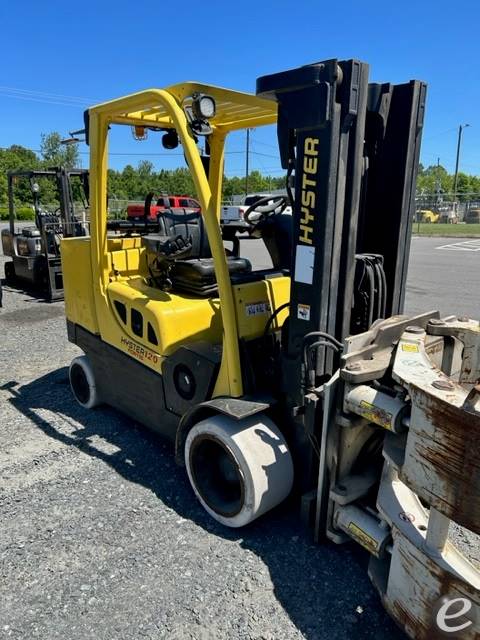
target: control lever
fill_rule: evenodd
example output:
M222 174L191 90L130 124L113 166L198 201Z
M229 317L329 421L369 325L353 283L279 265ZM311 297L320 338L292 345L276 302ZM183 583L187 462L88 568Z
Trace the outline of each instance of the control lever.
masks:
M180 257L189 252L192 247L192 237L190 236L186 237L179 235L174 238L167 236L158 236L157 247L157 259L165 258L165 261L170 261Z
M147 243L147 251L150 257L148 267L152 279L158 287L164 290L170 290L172 286L172 282L169 276L170 271L176 259L186 256L191 252L193 241L191 236L186 237L181 235L174 237L163 235L154 235L156 236L144 237L144 241Z

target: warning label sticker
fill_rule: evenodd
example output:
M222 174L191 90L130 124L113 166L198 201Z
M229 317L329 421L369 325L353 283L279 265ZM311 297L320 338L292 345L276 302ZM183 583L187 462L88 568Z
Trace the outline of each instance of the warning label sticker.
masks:
M419 348L418 345L414 344L407 343L403 343L401 347L402 349L402 351L407 352L417 353L419 352Z
M387 429L391 430L392 421L393 417L391 413L364 400L361 400L360 404L361 410L361 415L366 419Z
M302 304L298 304L297 309L297 315L298 319L309 321L310 319L310 305Z
M348 529L353 537L364 547L368 550L373 553L377 552L378 548L378 544L376 540L366 532L353 522L349 522Z

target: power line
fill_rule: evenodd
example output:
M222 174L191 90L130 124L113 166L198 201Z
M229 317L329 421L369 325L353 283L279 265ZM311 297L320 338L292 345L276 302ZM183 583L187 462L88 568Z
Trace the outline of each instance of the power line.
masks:
M48 104L56 104L62 106L67 106L84 107L101 101L91 98L85 98L76 96L72 96L25 89L21 89L5 86L0 86L0 94L4 97L15 99L38 102Z
M253 144L256 144L264 146L275 149L278 149L278 146L260 141L255 139L254 141L253 139Z
M112 156L121 156L158 157L184 157L184 153L160 152L110 152L109 155ZM37 153L42 153L42 149L37 149L26 147L22 145L11 145L14 146L19 146L23 149ZM225 151L225 155L226 154L232 155L243 154L246 152L243 150L234 150L230 151ZM77 151L79 155L84 155L89 156L91 152L87 151ZM8 151L11 149L8 147L0 147L0 151Z
M278 156L270 154L266 154L261 152L253 151L250 152L254 155L271 158L278 159Z
M22 89L0 85L0 91L7 91L22 94L34 95L62 99L66 99L70 101L79 101L84 102L93 101L96 99L76 96L39 91L36 90Z
M76 103L68 102L64 102L56 100L49 100L33 97L21 96L23 97L18 96L5 94L1 94L2 98L10 98L23 100L33 102L52 105L62 106L66 106L80 108L84 109L84 106Z
M437 132L437 133L427 137L423 138L423 141L427 141L437 137L441 135L445 135L446 134L457 130L456 126L452 128L450 128L441 132Z

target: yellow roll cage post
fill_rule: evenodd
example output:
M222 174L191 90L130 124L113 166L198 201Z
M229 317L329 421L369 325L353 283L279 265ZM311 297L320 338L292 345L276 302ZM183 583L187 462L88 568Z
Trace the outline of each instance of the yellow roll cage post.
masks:
M205 222L206 231L212 255L218 287L223 328L223 347L220 371L225 373L226 388L215 387L216 395L228 395L239 398L243 393L237 325L234 300L219 221L223 176L225 139L230 131L277 123L277 103L248 94L197 83L187 82L164 89L150 89L94 106L89 111L90 172L91 194L91 253L93 285L97 324L102 334L106 328L107 316L97 311L110 306L107 294L109 278L107 235L107 201L108 129L111 124L146 126L176 129L192 175ZM203 93L212 96L216 103L216 114L211 120L212 133L209 138L210 146L210 168L207 176L183 107L184 100L196 93ZM223 379L220 372L218 379Z

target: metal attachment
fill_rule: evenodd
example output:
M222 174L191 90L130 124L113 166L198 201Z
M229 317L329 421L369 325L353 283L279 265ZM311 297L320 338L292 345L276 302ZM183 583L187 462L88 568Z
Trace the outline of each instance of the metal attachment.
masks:
M360 363L349 363L351 364L347 364L345 368L349 371L359 371L362 367Z
M387 548L391 541L391 533L389 528L385 529L380 523L379 519L373 516L364 510L354 505L348 505L337 508L334 517L335 526L344 532L366 549L375 557L380 558L384 556Z
M420 334L424 332L424 330L423 328L418 326L412 325L413 326L408 326L405 328L405 332L415 334Z
M364 418L370 422L390 431L397 433L404 431L403 420L407 410L407 405L404 401L397 397L393 397L376 389L367 385L354 385L349 388L347 384L344 399L344 411L353 413Z
M455 388L454 384L451 382L447 380L440 379L432 382L432 386L440 390L451 390Z

